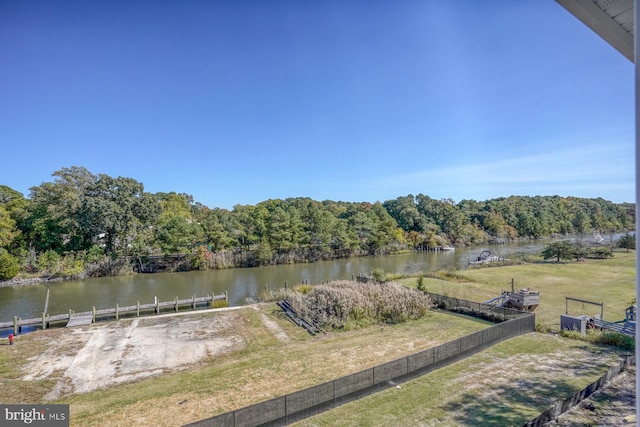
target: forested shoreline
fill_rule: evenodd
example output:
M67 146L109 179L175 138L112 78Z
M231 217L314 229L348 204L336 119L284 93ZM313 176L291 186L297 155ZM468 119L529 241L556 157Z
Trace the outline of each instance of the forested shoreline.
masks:
M527 238L632 230L635 225L635 203L616 204L605 199L551 196L510 196L483 201L467 200L456 202L450 199L436 200L424 194L401 196L393 200L369 202L316 201L309 198L294 198L267 200L254 205L235 205L232 210L206 207L185 193L148 193L141 182L131 178L94 174L82 167L72 166L52 173L53 180L31 188L28 197L4 185L0 185L0 281L18 276L35 275L51 278L115 275L144 270L146 266L173 260L165 269L180 270L241 267L317 261L346 257L386 254L408 250L427 250L443 246L473 245Z

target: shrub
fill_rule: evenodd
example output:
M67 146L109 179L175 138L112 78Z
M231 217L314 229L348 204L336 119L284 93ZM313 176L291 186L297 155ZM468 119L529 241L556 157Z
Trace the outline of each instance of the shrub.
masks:
M308 284L300 284L298 285L297 285L292 289L296 292L302 294L306 294L310 292L313 288L313 286Z
M211 308L219 308L228 307L228 301L226 300L214 300L211 305Z
M625 350L633 351L635 348L635 337L628 336L617 332L594 330L590 329L585 336L578 331L574 330L564 330L560 331L560 335L564 337L590 342L595 344L599 344L615 346Z
M384 270L380 268L376 268L371 274L371 276L375 281L380 282L386 282L387 278Z
M78 277L83 273L84 269L84 264L81 258L76 258L75 254L68 254L62 259L61 268L60 274L64 277Z
M60 273L62 265L62 257L56 252L52 250L48 250L40 255L38 262L39 268L47 271L48 275L52 276L56 276Z
M95 263L101 260L105 257L105 253L104 249L97 245L94 245L90 247L86 253L85 260L87 264L91 263Z
M200 245L193 250L189 257L190 259L190 268L196 270L206 270L209 264L211 256L206 246Z
M14 277L18 274L20 268L18 259L14 257L5 251L0 251L0 280L6 280L10 279Z
M609 248L603 248L598 248L591 250L590 254L589 255L590 257L600 259L604 259L613 257L613 250Z

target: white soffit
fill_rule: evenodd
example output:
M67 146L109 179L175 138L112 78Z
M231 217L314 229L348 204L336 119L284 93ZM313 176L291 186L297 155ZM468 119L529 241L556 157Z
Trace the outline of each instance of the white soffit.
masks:
M633 0L555 0L577 18L631 61L634 62L634 11Z

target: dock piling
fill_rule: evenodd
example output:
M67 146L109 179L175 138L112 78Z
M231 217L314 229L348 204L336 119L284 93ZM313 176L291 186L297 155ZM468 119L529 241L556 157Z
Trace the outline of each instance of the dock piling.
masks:
M38 314L38 317L25 319L14 315L12 320L4 322L0 322L0 329L13 327L13 331L15 335L21 334L23 325L32 326L42 326L42 329L49 329L51 322L69 322L74 318L74 323L70 326L76 326L75 321L78 318L84 318L88 322L95 323L98 319L106 318L119 320L120 314L126 315L137 316L144 315L144 311L160 313L162 308L166 308L173 307L177 313L181 305L189 310L189 306L197 311L199 303L205 303L206 306L216 306L215 301L219 300L228 302L229 298L227 290L218 295L213 293L200 297L193 295L185 299L174 298L173 300L161 302L157 296L153 303L146 304L142 304L138 301L130 306L121 306L116 304L110 308L101 309L97 309L94 305L90 311L76 312L71 308L64 314L50 315L45 312Z
M44 313L47 313L48 311L49 298L50 294L50 289L47 289L47 293L45 302Z

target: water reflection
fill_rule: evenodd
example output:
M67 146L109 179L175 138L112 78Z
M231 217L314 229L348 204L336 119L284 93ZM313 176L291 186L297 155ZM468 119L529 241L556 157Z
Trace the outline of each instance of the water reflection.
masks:
M507 258L517 253L537 253L550 241L535 241L470 248L459 248L454 251L421 252L398 255L344 259L306 264L297 264L240 269L214 270L198 272L142 274L128 276L84 279L10 288L0 288L0 321L11 321L13 317L34 318L42 315L48 288L50 289L49 314L63 314L70 309L77 312L88 311L93 307L100 308L129 305L151 303L156 296L162 301L172 301L175 297L188 298L193 295L202 296L212 293L221 294L227 290L231 306L246 304L247 299L256 298L266 285L271 288L284 286L285 280L290 287L303 282L315 283L340 279L350 279L356 275L369 273L379 268L388 273L407 274L417 274L424 271L467 267L469 260L474 259L485 249L490 249L500 256Z

